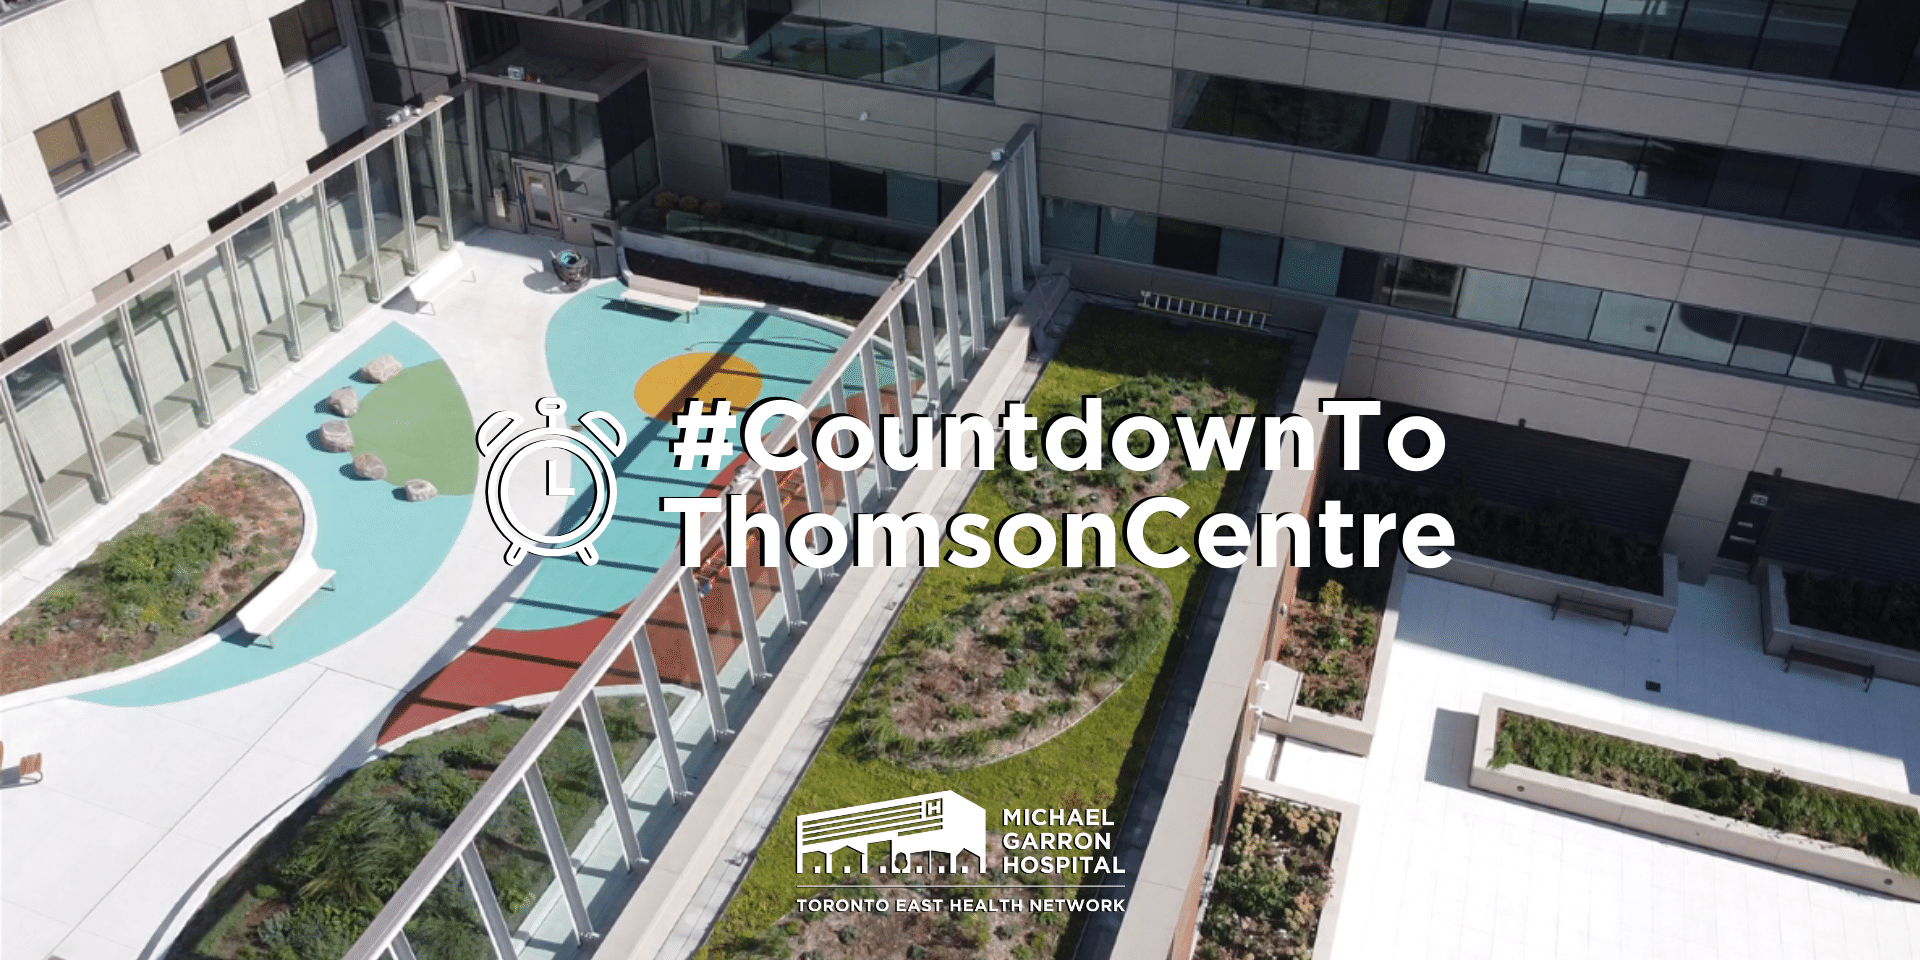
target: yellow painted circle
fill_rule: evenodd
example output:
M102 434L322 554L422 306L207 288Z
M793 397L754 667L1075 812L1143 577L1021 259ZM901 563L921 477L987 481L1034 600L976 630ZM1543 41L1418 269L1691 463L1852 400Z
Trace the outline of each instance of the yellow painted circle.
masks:
M729 400L734 413L742 412L759 397L762 383L760 372L756 366L738 356L708 352L696 352L673 357L656 364L640 377L635 386L634 395L637 405L650 416L658 420L670 422L674 415L684 410L688 399L697 397L708 409L719 399Z

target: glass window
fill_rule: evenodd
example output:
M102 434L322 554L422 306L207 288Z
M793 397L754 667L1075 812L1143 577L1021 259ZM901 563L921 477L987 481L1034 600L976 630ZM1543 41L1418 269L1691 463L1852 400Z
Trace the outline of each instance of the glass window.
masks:
M1532 284L1521 326L1527 330L1575 339L1586 340L1593 325L1600 294L1599 289L1537 279Z
M1671 58L1685 61L1741 68L1749 66L1767 11L1769 0L1689 0Z
M1734 335L1739 319L1738 315L1729 312L1675 304L1659 348L1661 354L1715 363L1726 363L1731 354Z
M780 156L777 152L729 144L728 149L731 187L734 191L764 196L781 197L780 170Z
M1855 167L1802 159L1795 183L1783 213L1785 219L1839 228L1845 224L1852 206L1863 171Z
M183 127L194 120L241 98L245 93L244 83L233 54L232 44L229 39L165 69L161 75L178 124Z
M826 73L836 77L877 82L884 79L884 48L881 28L853 24L828 23L823 28L826 50Z
M1767 18L1753 62L1753 69L1766 72L1820 78L1831 77L1853 10L1855 0L1777 0Z
M1175 129L1223 135L1233 135L1235 100L1242 81L1234 78L1209 75L1187 71L1177 71L1172 125Z
M1159 217L1154 246L1154 262L1158 266L1212 275L1219 263L1222 231L1220 227L1165 217Z
M1385 301L1384 276L1397 258L1361 249L1347 248L1342 252L1336 295L1342 298L1376 303Z
M1283 243L1277 284L1284 288L1310 293L1332 296L1336 293L1341 271L1344 249L1338 245L1302 240L1288 239Z
M1618 194L1635 194L1642 156L1646 143L1645 138L1584 128L1574 128L1568 132L1566 157L1560 173L1559 183L1565 186Z
M885 170L831 161L829 170L832 204L835 209L878 217L886 217L888 212L888 196Z
M1489 114L1438 107L1426 108L1425 122L1416 159L1420 164L1470 172L1483 172L1492 149L1496 118Z
M1723 150L1719 148L1676 141L1649 139L1640 160L1641 173L1635 184L1635 193L1648 199L1692 206L1704 205L1710 193Z
M827 160L782 153L780 160L781 166L781 196L786 200L820 206L832 206L831 181Z
M1881 340L1869 375L1865 384L1867 389L1910 397L1920 396L1920 345L1887 340Z
M1920 177L1876 169L1863 173L1848 224L1851 228L1920 240Z
M1589 339L1595 342L1652 352L1657 349L1672 306L1668 301L1609 291L1602 293L1597 313Z
M1596 49L1616 53L1665 59L1670 55L1685 5L1680 2L1650 2L1646 0L1606 0L1595 44Z
M1298 88L1242 80L1235 110L1232 135L1276 143L1294 143L1298 135L1300 118L1304 110L1306 91Z
M1794 183L1799 162L1792 158L1758 154L1737 150L1728 150L1724 152L1707 204L1714 209L1765 217L1779 218Z
M1770 374L1786 374L1806 329L1804 325L1758 317L1748 316L1743 319L1730 361L1733 366Z
M1464 271L1455 315L1461 318L1511 327L1520 326L1531 282L1527 277L1470 268Z
M1154 263L1154 245L1157 232L1156 217L1148 213L1108 207L1104 208L1101 216L1097 251L1099 255L1146 264Z
M1374 98L1319 91L1305 91L1297 140L1299 146L1344 153L1365 153L1368 129L1375 102Z
M811 73L824 73L826 57L825 22L808 17L790 17L773 26L761 40L749 48L743 59L757 58L780 68Z
M1588 49L1593 46L1604 0L1533 0L1527 6L1519 39L1532 42Z
M1221 230L1219 258L1216 272L1221 277L1266 285L1274 285L1282 241L1276 236L1230 229Z
M934 35L905 30L885 29L883 34L885 69L881 79L886 83L924 90L937 90L941 86L939 73L941 50L940 38Z
M948 38L941 38L942 51L940 57L941 90L947 93L992 101L994 94L995 62L995 45L979 41Z
M1097 239L1100 208L1094 205L1056 198L1044 198L1042 213L1042 241L1044 245L1067 251L1090 254L1095 252Z
M1453 315L1462 268L1450 264L1400 257L1395 265L1388 270L1388 303L1396 307L1447 316Z
M1388 18L1391 6L1389 0L1321 0L1318 13L1323 16L1374 22L1383 22Z
M1454 0L1447 24L1448 31L1505 39L1511 39L1518 36L1522 10L1526 0Z
M1495 134L1493 150L1486 171L1490 174L1553 184L1558 181L1565 154L1567 132L1573 128L1548 122L1511 117L1500 117Z
M1788 371L1789 375L1797 378L1851 388L1859 388L1864 380L1866 364L1873 347L1873 337L1816 327L1808 329L1804 340Z
M886 171L886 183L888 216L893 219L930 226L938 225L939 186L932 178L894 171Z
M117 93L37 130L35 135L50 178L57 189L77 182L94 173L113 160L134 152Z
M342 46L342 39L331 0L304 0L300 4L272 17L270 23L283 67L288 68L320 57Z

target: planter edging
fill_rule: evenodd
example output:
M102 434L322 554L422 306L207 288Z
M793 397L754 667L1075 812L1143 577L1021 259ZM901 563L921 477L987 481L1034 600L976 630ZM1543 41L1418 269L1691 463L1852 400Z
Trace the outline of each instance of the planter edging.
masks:
M1396 557L1387 600L1382 611L1368 683L1368 690L1359 719L1331 714L1299 703L1293 705L1290 716L1266 715L1261 720L1264 729L1282 736L1365 757L1369 755L1376 734L1386 675L1396 638L1400 607L1409 566L1403 557Z
M1610 607L1632 609L1634 626L1665 632L1669 630L1678 606L1678 557L1670 553L1662 554L1662 594L1652 594L1451 550L1449 564L1436 568L1415 570L1421 575L1551 605L1560 596Z
M1792 623L1783 570L1776 564L1768 562L1761 580L1761 613L1763 650L1770 655L1783 658L1795 647L1847 661L1873 666L1875 679L1888 679L1920 686L1920 651L1910 651L1869 640Z
M1327 900L1323 903L1314 939L1311 960L1328 960L1332 955L1339 911L1342 904L1359 812L1357 804L1341 800L1261 778L1247 776L1240 785L1241 792L1251 792L1265 797L1329 810L1340 815L1340 824L1329 863L1331 878ZM1200 914L1204 919L1204 902Z
M1920 798L1756 758L1486 694L1479 715L1469 782L1473 788L1749 860L1775 866L1884 895L1920 902L1920 878L1907 875L1858 850L1831 844L1635 794L1514 764L1492 768L1499 712L1504 710L1565 724L1598 733L1715 759L1728 758L1749 769L1774 771L1807 783L1920 809Z

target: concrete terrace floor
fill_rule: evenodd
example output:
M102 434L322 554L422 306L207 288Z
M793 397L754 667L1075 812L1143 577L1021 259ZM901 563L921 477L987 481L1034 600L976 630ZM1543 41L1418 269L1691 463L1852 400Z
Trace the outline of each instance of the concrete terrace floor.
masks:
M1481 698L1488 692L1905 792L1920 779L1920 688L1882 681L1865 693L1856 678L1781 671L1781 661L1760 652L1756 588L1735 580L1714 577L1705 587L1682 584L1679 614L1669 634L1565 618L1553 621L1546 606L1415 575L1408 581L1373 754L1365 759L1262 735L1244 773L1359 803L1359 823L1335 940L1334 958L1675 958L1889 960L1920 957L1920 906L1472 790L1466 777Z
M506 614L541 566L530 559L515 568L501 562L506 544L476 497L463 497L470 504L450 548L427 559L425 586L396 610L327 647L189 698L154 697L111 707L111 697L86 694L27 702L0 712L0 729L15 754L38 752L46 756L46 780L0 790L0 956L12 960L146 960L272 823L315 788L372 757L380 722L408 690L458 655ZM428 313L417 313L405 293L312 350L309 359L196 440L200 445L152 471L152 496L126 496L102 512L123 511L122 523L313 389L339 379L382 332L401 327L425 341L450 367L476 421L497 410L515 410L535 426L534 399L557 394L549 363L549 324L567 301L544 270L549 240L483 231L459 248L477 281L455 283ZM678 713L689 721L675 733L693 771L707 763L713 737L691 696ZM560 522L566 501L517 487L509 493L529 527ZM628 398L626 408L606 406L632 430L645 419ZM350 535L321 510L320 542ZM722 664L722 686L740 685L738 664ZM5 589L36 591L36 580L16 575ZM518 473L544 477L542 465L530 464ZM628 598L647 578L636 570ZM633 782L642 802L653 787ZM569 419L592 406L573 402Z

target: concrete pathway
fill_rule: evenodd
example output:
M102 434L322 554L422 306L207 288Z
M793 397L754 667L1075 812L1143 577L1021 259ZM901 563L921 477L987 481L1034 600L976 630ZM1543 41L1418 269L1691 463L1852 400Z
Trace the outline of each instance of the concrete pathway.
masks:
M484 629L490 611L499 611L531 566L508 568L499 560L505 544L476 500L449 554L414 600L357 637L311 660L227 689L159 706L115 707L63 698L0 713L0 734L14 751L44 753L48 776L43 782L0 790L0 955L21 960L120 960L156 956L157 948L278 815L369 755L377 722L405 690L452 657ZM437 316L387 309L359 319L294 374L247 401L263 409L244 411L210 432L222 450L387 324L400 323L426 340L449 363L477 419L497 409L522 409L553 390L545 365L544 326L561 301L544 289L544 242L487 233L460 253L476 269L477 283L456 285L439 300ZM547 523L558 521L560 505L532 497L521 509ZM152 504L128 499L114 508L134 515ZM175 485L200 467L171 465ZM349 536L322 524L321 536Z

